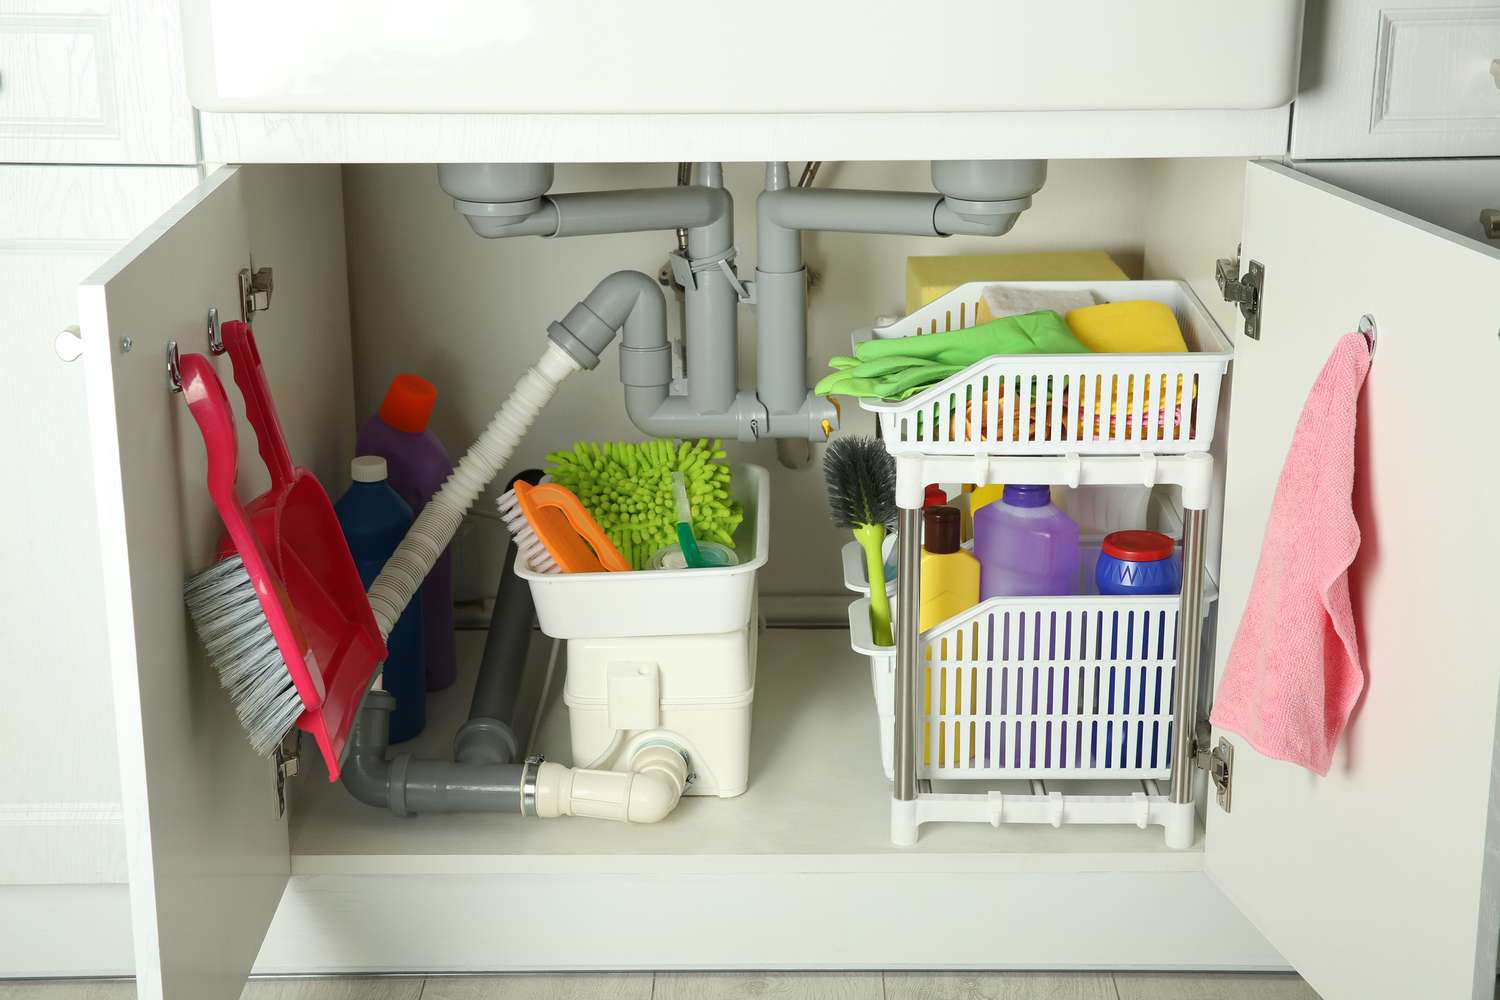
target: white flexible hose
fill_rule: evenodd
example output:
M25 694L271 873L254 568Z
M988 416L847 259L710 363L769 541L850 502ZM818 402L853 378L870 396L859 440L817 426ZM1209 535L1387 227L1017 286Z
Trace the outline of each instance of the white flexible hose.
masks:
M549 342L546 352L522 378L488 426L470 448L438 493L427 503L367 593L382 637L386 637L454 535L474 501L508 462L515 449L563 379L581 367L564 350Z

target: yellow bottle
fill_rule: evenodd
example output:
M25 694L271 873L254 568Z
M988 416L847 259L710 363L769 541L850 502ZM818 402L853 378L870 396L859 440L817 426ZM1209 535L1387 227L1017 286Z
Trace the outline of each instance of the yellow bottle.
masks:
M978 603L980 566L978 561L960 545L960 514L955 507L941 506L924 509L924 533L921 563L919 628L925 630L964 611Z
M991 484L973 487L969 502L971 518L980 509L984 506L999 499L1003 496L1004 488L1003 484Z

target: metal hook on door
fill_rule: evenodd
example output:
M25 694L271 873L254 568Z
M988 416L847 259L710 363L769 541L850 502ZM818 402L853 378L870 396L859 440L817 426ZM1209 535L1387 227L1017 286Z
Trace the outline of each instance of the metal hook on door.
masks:
M168 342L165 349L166 367L167 378L169 390L174 393L182 393L183 385L180 364L180 356L177 342L173 340Z
M1371 315L1367 314L1361 317L1356 331L1363 336L1366 341L1371 359L1373 359L1376 349L1378 337L1376 323Z
M208 346L210 355L215 356L222 355L226 349L222 339L220 322L217 307L210 307L208 311L207 322Z

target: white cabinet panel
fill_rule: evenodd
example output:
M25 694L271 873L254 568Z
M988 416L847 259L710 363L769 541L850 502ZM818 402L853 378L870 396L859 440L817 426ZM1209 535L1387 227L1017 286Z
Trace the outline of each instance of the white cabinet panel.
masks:
M1234 734L1233 811L1207 805L1206 869L1243 912L1326 1000L1404 1000L1411 997L1493 997L1500 918L1500 823L1495 775L1500 666L1493 642L1494 590L1488 577L1500 549L1490 501L1500 488L1491 435L1495 372L1500 369L1500 252L1275 164L1251 164L1246 177L1243 257L1265 264L1260 340L1236 337L1220 597L1220 671L1246 603L1279 471L1308 390L1337 340L1369 313L1377 323L1378 345L1360 403L1353 502L1363 541L1349 578L1367 684L1327 778L1261 756Z
M182 399L168 390L164 362L166 343L175 339L183 351L206 351L206 314L212 305L227 319L238 312L238 270L250 263L275 267L277 293L272 308L256 320L261 349L294 455L336 487L326 455L353 440L352 385L340 178L336 168L225 168L203 183L83 284L80 299L104 582L108 651L113 682L138 981L141 1000L235 1000L285 887L289 866L286 822L277 813L273 764L255 755L188 622L181 591L184 578L211 562L222 527L204 488L204 445ZM268 479L247 426L241 424L240 489L247 498L264 489ZM315 435L324 442L322 453L306 454L300 444ZM219 363L221 378L230 382L227 362Z
M1087 0L995 4L986 0L950 0L937 11L910 4L871 4L856 0L768 0L689 14L669 11L653 0L514 0L488 15L468 3L370 5L362 0L327 0L311 6L300 0L187 0L183 7L193 102L200 108L222 111L634 114L1266 109L1286 105L1295 94L1303 0L1159 0L1147 6Z
M1293 117L1291 155L1296 159L1479 156L1500 154L1500 87L1491 72L1492 61L1500 58L1500 5L1490 0L1333 0L1308 6L1302 77Z
M187 98L177 6L172 0L0 0L0 160L14 162L191 164L197 161L194 120Z
M0 463L0 549L6 566L24 568L0 573L0 652L9 691L0 702L0 722L8 763L0 772L0 883L87 883L125 880L125 857L109 678L102 624L104 598L89 452L82 364L64 365L52 347L57 332L77 321L76 286L83 278L198 181L193 168L140 168L0 166L0 346L0 422L9 440L41 443ZM58 720L65 720L68 739L59 739Z

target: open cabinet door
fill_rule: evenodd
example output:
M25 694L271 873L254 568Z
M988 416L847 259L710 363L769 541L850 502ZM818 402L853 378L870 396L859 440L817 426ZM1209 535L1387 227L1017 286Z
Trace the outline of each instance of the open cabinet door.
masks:
M1274 164L1248 166L1241 264L1264 264L1260 339L1235 338L1220 606L1220 673L1249 592L1277 479L1306 395L1337 339L1370 314L1377 326L1377 346L1359 410L1355 510L1364 541L1350 577L1367 685L1326 779L1260 755L1235 735L1232 812L1208 804L1205 867L1225 892L1326 1000L1492 997L1500 926L1500 819L1495 792L1497 700L1500 696L1495 505L1500 489L1494 432L1500 372L1500 252Z
M340 183L337 167L253 168L218 171L84 283L80 292L90 424L105 576L108 645L114 693L139 998L143 1000L237 1000L289 875L288 827L278 801L275 765L253 753L188 621L181 594L184 578L211 563L222 526L206 492L204 445L182 399L168 389L165 346L175 339L182 352L208 353L207 316L213 306L224 321L241 317L239 271L252 264L275 264L275 303L256 319L257 336L295 458L323 476L340 474L332 459L352 444L353 411ZM247 499L269 485L226 358L216 364L239 416L240 494ZM345 482L323 478L334 492Z

